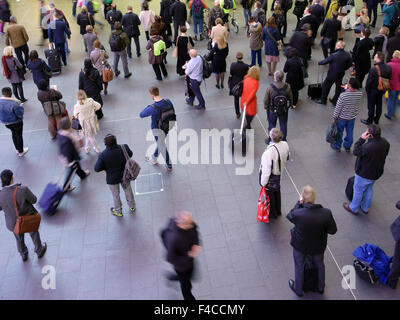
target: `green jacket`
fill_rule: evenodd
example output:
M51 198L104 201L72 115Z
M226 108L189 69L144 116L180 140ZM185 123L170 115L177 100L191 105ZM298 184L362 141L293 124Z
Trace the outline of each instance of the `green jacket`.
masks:
M223 10L225 14L229 14L231 9L226 9L223 8L224 4L224 0L220 0L220 6ZM236 9L236 5L235 0L232 0L233 4L233 8L232 9L235 10Z
M113 30L112 33L114 35L120 35L121 38L123 42L124 46L123 51L128 46L130 42L129 38L125 32L122 31L124 30Z

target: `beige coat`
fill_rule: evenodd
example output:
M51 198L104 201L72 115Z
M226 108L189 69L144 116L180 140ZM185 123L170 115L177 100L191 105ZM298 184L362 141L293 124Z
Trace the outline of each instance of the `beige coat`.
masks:
M18 48L24 45L28 42L29 38L25 29L22 25L12 24L8 26L5 37L5 43L8 47L10 45L10 41L11 39L11 44L14 48Z
M78 119L82 128L82 134L85 136L92 136L96 134L99 130L99 125L97 117L95 111L99 110L102 106L97 102L92 99L92 98L88 98L81 104L79 100L74 107L73 116Z
M226 27L219 25L217 25L213 27L211 31L211 35L212 42L216 43L218 38L223 37L224 37L225 41L227 40L228 34Z

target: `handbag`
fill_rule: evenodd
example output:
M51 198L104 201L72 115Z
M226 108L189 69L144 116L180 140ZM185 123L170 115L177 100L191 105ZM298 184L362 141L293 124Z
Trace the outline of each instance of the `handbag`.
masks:
M16 213L17 220L14 228L14 232L17 236L18 235L31 232L37 232L39 228L40 224L41 218L40 214L37 212L32 213L22 216L19 215L17 202L16 201L16 195L18 187L16 187L13 194L13 201Z
M278 49L278 51L282 51L284 48L282 41L280 40L277 41L270 33L267 27L265 29L267 33L270 37L276 44Z
M25 80L25 77L24 76L26 72L26 69L22 67L23 68L19 68L16 64L14 59L14 64L16 72L17 72L18 76L21 80Z
M173 58L177 58L178 56L178 50L177 46L179 37L178 35L175 45L175 46L173 50L172 55Z
M102 66L103 64L102 75L102 81L106 83L112 81L114 77L114 74L112 69L105 59L104 60L104 55L103 51L100 51L100 55Z
M233 96L241 97L243 92L243 81L241 81L235 85L231 90Z
M270 202L270 200L268 194L267 196L266 187L262 185L259 196L257 210L257 221L268 223L269 223Z
M126 161L126 162L123 174L122 182L121 182L123 187L125 188L129 186L130 181L134 180L138 177L141 168L137 162L128 156L127 152L124 145L122 144L121 143L121 147L125 157Z
M53 101L48 101L43 103L43 107L44 111L47 116L53 116L64 115L66 110L66 105L63 101L57 100Z
M273 161L272 159L272 162L271 173L268 182L266 186L267 189L273 191L279 191L280 189L280 174L278 175L272 174L274 166ZM278 158L279 170L281 174L281 163L280 154L278 149L274 144L273 146L276 150L278 153Z
M390 79L384 78L381 75L380 67L378 65L374 66L376 67L378 75L378 90L381 91L386 91L391 90L390 83Z
M324 37L321 44L325 47L329 46L331 42L331 39L326 37Z
M78 118L75 118L74 115L71 119L71 127L75 130L82 130L82 127L81 126Z
M332 123L331 123L328 128L326 134L326 141L331 144L335 143L338 139L339 137L339 133L338 131L336 122Z

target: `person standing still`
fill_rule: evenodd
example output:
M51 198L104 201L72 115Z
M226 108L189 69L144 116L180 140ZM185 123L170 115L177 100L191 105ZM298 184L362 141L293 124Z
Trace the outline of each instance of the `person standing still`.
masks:
M189 79L191 96L185 100L187 104L193 106L194 101L195 97L199 100L199 104L194 107L197 109L205 109L205 101L201 92L200 86L203 76L203 61L201 57L197 55L197 52L194 48L189 51L190 60L186 63L185 74Z

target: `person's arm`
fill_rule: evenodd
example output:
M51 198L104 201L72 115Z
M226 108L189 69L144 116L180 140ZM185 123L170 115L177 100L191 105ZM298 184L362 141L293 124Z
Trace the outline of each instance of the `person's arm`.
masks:
M264 98L264 109L267 110L269 109L270 101L270 88L269 86L266 90L266 92Z
M150 105L148 106L140 112L139 116L141 117L139 118L144 118L152 115L152 109L153 109Z
M132 157L133 153L127 144L124 144L125 148L126 151L129 157Z
M73 113L74 118L77 118L79 113L79 107L78 103L74 106Z
M24 188L24 196L26 201L31 204L35 204L37 202L37 198L28 187L24 187L23 190Z
M100 110L101 106L101 104L97 102L94 100L93 99L94 109L96 111Z
M13 108L13 112L15 113L16 117L20 118L18 119L23 119L24 111L24 107L18 103L15 104Z
M243 101L248 104L249 104L256 98L256 94L259 87L259 82L257 82L257 85L252 86L250 90L249 91L249 98L247 101Z
M302 208L302 203L299 199L295 205L293 209L291 209L291 210L286 217L290 222L295 223L296 218L295 211L296 210Z
M270 156L270 152L266 151L265 151L262 156L261 159L261 176L260 183L262 186L266 186L269 180L269 178L271 174L272 169L271 166L272 160Z
M71 36L71 32L68 28L66 24L64 22L64 32L67 34L68 38Z
M327 58L323 60L318 62L318 65L324 65L330 63L332 60L332 55L329 55L328 58Z
M79 77L79 90L84 90L83 76L83 72L80 72Z
M26 31L25 27L22 27L22 31L25 42L28 42L29 41L29 37Z
M286 73L289 71L288 67L288 63L286 60L284 67L283 72Z
M203 9L209 8L208 7L205 1L203 0L201 0L203 4L204 8Z
M331 213L330 214L329 220L326 230L327 233L332 235L336 234L337 230L337 226L335 221Z
M342 111L344 105L342 97L344 96L341 94L338 99L334 110L333 116L333 120L336 121L337 121Z
M363 146L366 141L363 137L358 138L360 139L354 144L353 152L353 155L358 156L363 156L365 154L365 150L364 150Z
M105 170L105 165L101 154L98 158L94 167L94 171L97 172L99 172Z
M192 74L193 68L193 62L192 64L190 59L188 63L187 63L185 71L186 75L190 76L191 72Z
M5 42L6 46L10 46L9 35L9 33L7 29L5 37Z
M293 107L293 97L291 88L289 83L285 84L287 85L286 92L286 96L288 99L291 107L292 105Z
M375 74L375 72L377 76L377 71L375 67L372 67L369 72L368 75L365 88L367 92L372 89L372 85L376 82L375 79L376 79ZM376 70L373 70L374 69Z

